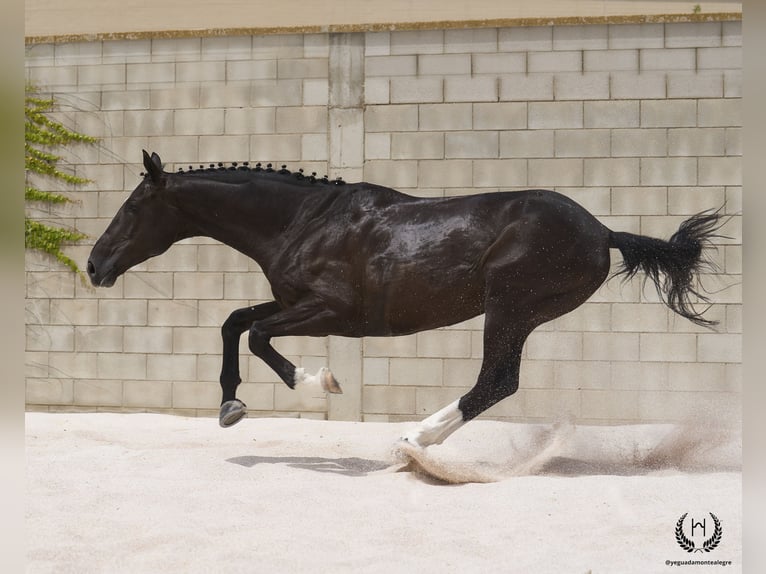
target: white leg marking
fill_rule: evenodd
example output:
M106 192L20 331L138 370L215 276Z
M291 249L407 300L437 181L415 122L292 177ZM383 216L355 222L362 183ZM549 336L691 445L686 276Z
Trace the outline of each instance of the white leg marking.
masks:
M463 415L458 406L460 400L456 400L451 404L430 416L421 422L419 426L405 434L402 438L406 441L420 447L426 447L433 444L441 444L446 438L464 425Z
M294 382L296 387L301 385L320 388L326 392L339 394L343 392L334 377L328 368L323 367L314 375L307 374L303 368L296 368L294 376Z

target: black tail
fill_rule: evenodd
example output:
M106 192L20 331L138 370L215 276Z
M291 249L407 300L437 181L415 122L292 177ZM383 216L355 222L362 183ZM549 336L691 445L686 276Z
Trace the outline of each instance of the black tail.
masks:
M661 298L673 311L699 325L712 327L716 322L705 319L700 312L695 311L692 302L693 296L705 303L710 303L709 299L700 292L699 273L704 269L715 270L715 265L704 256L704 249L710 247L711 239L720 236L715 233L722 226L720 209L713 212L707 211L693 216L682 223L678 230L668 241L622 232L610 232L610 246L619 249L623 256L622 267L614 274L624 276L625 280L630 280L640 269L654 283Z

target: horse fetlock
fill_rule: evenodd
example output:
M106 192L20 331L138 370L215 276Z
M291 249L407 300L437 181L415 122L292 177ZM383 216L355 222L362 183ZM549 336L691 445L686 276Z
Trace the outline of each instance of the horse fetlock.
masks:
M330 370L323 366L315 375L308 375L303 368L296 368L294 378L294 382L295 386L304 385L312 387L319 387L326 392L334 394L342 394L342 389Z

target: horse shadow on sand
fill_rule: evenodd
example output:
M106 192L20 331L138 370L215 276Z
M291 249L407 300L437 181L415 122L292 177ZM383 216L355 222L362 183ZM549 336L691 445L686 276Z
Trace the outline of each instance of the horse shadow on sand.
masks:
M363 477L373 472L377 472L391 467L391 462L352 457L331 458L323 457L295 456L240 456L227 459L227 462L250 468L265 464L282 464L289 467L319 472L354 477Z

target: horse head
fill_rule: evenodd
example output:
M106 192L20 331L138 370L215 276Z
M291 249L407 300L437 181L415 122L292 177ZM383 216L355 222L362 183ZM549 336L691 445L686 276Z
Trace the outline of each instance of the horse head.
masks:
M130 268L152 257L163 253L176 241L184 236L181 232L182 223L177 210L168 199L167 174L163 171L160 157L154 152L151 156L143 150L143 161L146 171L144 178L134 190L116 214L107 228L94 245L87 264L87 271L93 286L111 287L118 277Z

